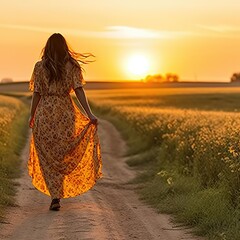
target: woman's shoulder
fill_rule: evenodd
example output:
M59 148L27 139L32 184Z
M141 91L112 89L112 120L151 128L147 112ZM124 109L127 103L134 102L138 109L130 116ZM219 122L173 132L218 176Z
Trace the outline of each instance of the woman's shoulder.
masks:
M43 61L41 59L39 62L38 60L35 64L34 68L37 69L41 68L43 64Z

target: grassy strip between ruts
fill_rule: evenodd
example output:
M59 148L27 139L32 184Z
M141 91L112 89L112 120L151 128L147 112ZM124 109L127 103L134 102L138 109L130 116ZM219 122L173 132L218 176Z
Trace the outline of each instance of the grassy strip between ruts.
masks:
M4 220L5 208L9 206L14 206L15 204L14 198L16 191L16 182L13 180L21 175L20 166L21 165L20 156L22 150L26 142L28 125L27 124L27 120L29 113L29 107L27 103L27 99L23 96L15 96L18 98L0 95L0 221L3 222Z
M173 147L170 152L164 144L156 147L149 145L145 135L139 133L123 115L114 110L110 107L102 106L98 106L91 102L91 107L97 115L110 121L119 129L129 146L129 150L127 154L131 156L128 161L129 165L135 167L140 170L138 177L134 179L134 183L138 183L140 187L138 191L142 199L157 208L161 212L174 214L176 222L180 222L193 227L195 233L205 236L209 239L235 240L239 239L240 233L240 211L239 206L233 206L229 197L228 190L224 184L207 186L203 187L200 181L195 176L179 174L179 166L166 160L171 158L177 153ZM171 183L174 179L174 184Z

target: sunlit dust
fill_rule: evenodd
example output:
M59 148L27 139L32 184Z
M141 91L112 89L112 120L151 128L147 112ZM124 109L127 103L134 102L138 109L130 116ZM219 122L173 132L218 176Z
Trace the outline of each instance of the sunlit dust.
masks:
M129 58L126 64L126 68L128 73L132 75L134 77L145 77L148 73L150 66L150 64L148 59L146 56L139 54L135 54L137 55L133 55L130 57Z

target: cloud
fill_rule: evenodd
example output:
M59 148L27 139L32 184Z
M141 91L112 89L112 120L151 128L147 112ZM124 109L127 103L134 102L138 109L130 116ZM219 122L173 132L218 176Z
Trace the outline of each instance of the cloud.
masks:
M199 28L210 31L217 33L235 33L239 32L240 34L240 28L239 26L223 25L197 25Z
M205 30L205 32L197 31L168 31L151 29L143 28L139 28L128 26L107 26L99 31L90 31L78 29L68 28L58 28L60 27L55 28L41 27L24 25L4 24L0 24L0 28L16 29L28 31L42 32L51 34L55 32L58 32L71 35L78 36L85 38L108 39L171 39L192 36L215 36L219 38L220 34L226 37L238 37L240 34L240 26L222 25L196 25L199 29Z
M126 26L109 26L105 27L102 31L87 31L78 29L64 28L47 28L32 26L22 25L4 24L0 24L0 28L16 29L23 30L41 32L52 33L57 32L61 32L73 35L77 35L82 37L91 38L101 38L124 39L157 39L174 38L181 37L194 34L190 32L178 31L164 31L156 30Z
M184 36L190 34L186 32L168 31L164 31L148 29L132 27L128 26L108 26L103 30L105 31L85 32L86 35L98 38L103 38L124 39L155 39L174 38Z
M25 30L29 31L42 32L54 32L57 30L55 29L50 28L46 28L31 26L23 25L7 24L0 24L0 28L14 29Z
M127 26L108 26L104 32L100 33L103 37L110 38L128 38L133 39L131 38L140 39L158 39L169 38L173 38L185 35L187 34L184 32L179 32L163 31L148 29L131 27Z

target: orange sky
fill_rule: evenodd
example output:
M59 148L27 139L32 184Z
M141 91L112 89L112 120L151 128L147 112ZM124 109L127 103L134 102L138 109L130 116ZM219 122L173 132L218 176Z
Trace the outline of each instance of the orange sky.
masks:
M0 79L7 77L13 78L14 81L29 80L34 64L39 58L40 53L50 35L55 32L62 33L75 51L84 52L91 52L96 55L96 62L86 67L85 80L113 80L136 79L146 76L136 76L130 73L127 66L128 59L137 54L142 54L149 62L149 74L172 72L179 74L181 80L216 81L228 81L232 73L240 70L240 0L171 0L167 1L153 0L91 0L87 1L77 0L22 0L1 0L0 17Z

